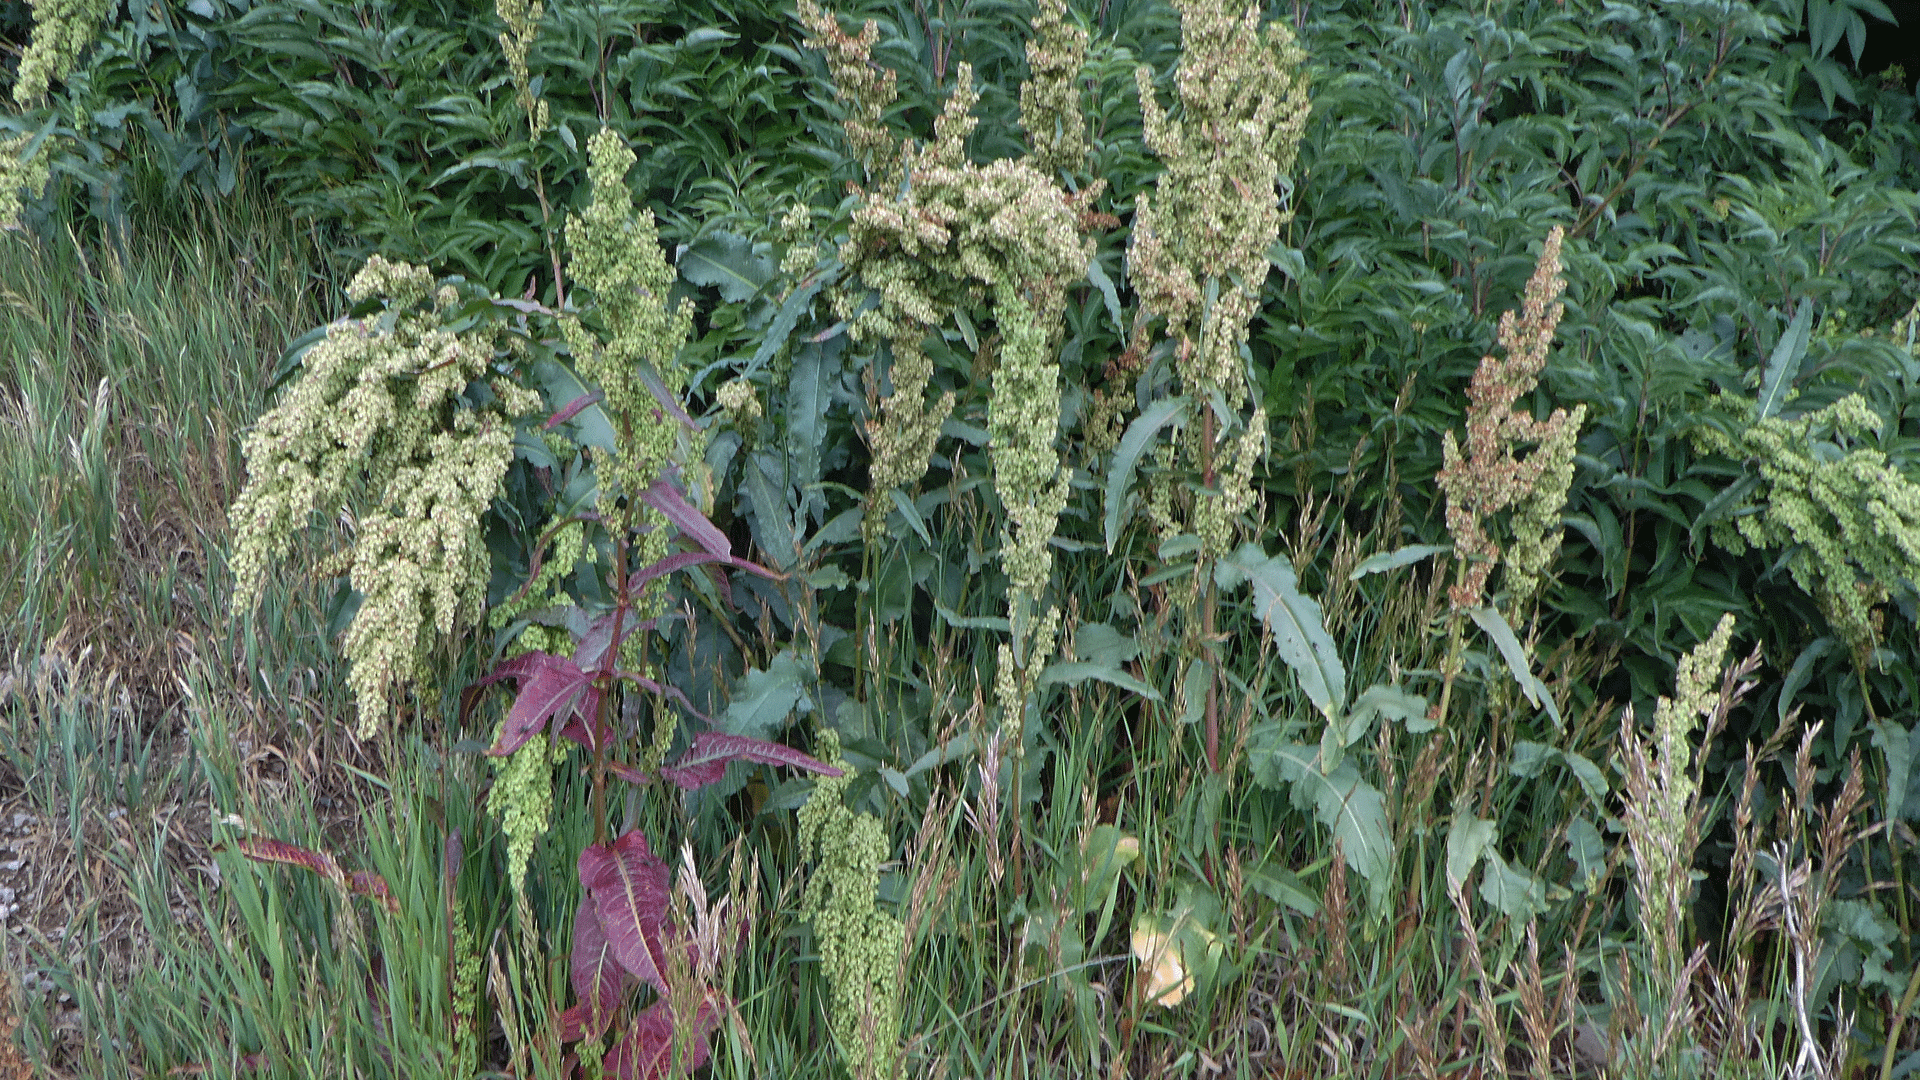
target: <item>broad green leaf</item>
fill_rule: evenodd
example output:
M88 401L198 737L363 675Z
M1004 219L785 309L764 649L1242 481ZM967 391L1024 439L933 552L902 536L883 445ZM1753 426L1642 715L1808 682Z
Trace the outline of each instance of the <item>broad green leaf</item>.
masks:
M1245 881L1257 892L1309 918L1317 916L1320 909L1319 903L1307 890L1292 871L1269 863L1263 863L1247 872Z
M1428 703L1425 698L1386 684L1374 684L1361 693L1352 705L1347 723L1346 740L1348 746L1369 734L1375 716L1401 723L1408 732L1417 734L1433 730L1437 723L1428 719Z
M1057 684L1077 685L1089 679L1101 681L1139 694L1151 700L1161 700L1161 695L1152 687L1114 666L1084 662L1055 663L1042 671L1037 681L1041 686Z
M787 445L791 482L802 489L820 479L822 450L826 442L827 415L832 405L832 383L839 373L840 355L844 348L844 338L822 345L808 343L795 351L788 379L787 407L784 418L787 425ZM809 498L817 500L822 496L813 493Z
M1487 867L1482 879L1480 894L1484 901L1511 919L1522 922L1546 913L1551 893L1547 882L1525 870L1511 866L1496 852L1489 850L1485 856Z
M1189 403L1185 396L1160 399L1146 409L1131 423L1116 449L1108 471L1106 491L1105 524L1106 551L1111 555L1117 544L1123 516L1140 458L1161 428L1184 419Z
M1766 366L1757 404L1756 418L1763 419L1776 415L1784 403L1809 344L1812 315L1812 299L1803 299L1791 323L1778 342Z
M1905 807L1910 780L1916 760L1920 755L1920 723L1909 730L1885 720L1875 720L1873 724L1872 745L1881 750L1887 767L1887 792L1882 810L1884 820L1889 822L1899 820Z
M1242 576L1254 585L1254 610L1273 633L1280 657L1292 668L1301 687L1317 708L1330 720L1342 714L1346 703L1346 673L1335 644L1324 627L1320 604L1298 592L1296 574L1290 562L1283 557L1268 558L1256 544L1249 543L1220 561L1219 569L1231 568L1228 582ZM1230 587L1217 576L1215 582Z
M1556 703L1544 684L1530 671L1530 663L1525 651L1511 627L1497 610L1491 607L1468 608L1468 615L1493 639L1514 678L1531 704L1546 708L1557 727L1565 725Z
M750 668L735 685L732 698L726 710L718 719L717 728L728 734L763 739L768 738L785 727L796 709L805 712L811 708L804 681L806 673L792 650L784 650L773 658L766 670Z
M1447 873L1450 886L1457 887L1463 885L1484 854L1497 837L1497 825L1493 822L1480 819L1472 815L1457 812L1450 827L1447 840Z
M718 287L723 300L736 303L750 299L774 276L775 265L772 259L753 253L751 240L734 234L716 231L692 243L680 256L678 266L681 277L696 285Z
M1003 616L962 616L936 597L933 602L935 610L948 625L958 630L984 630L1004 632L1011 632L1011 621Z
M1375 554L1360 562L1349 575L1349 580L1356 581L1365 576L1406 566L1432 556L1453 551L1451 545L1408 545L1391 552Z
M1350 761L1326 774L1322 772L1316 750L1278 740L1278 725L1261 725L1248 737L1249 766L1257 782L1269 787L1287 787L1296 808L1313 810L1319 822L1332 828L1349 868L1362 875L1370 884L1370 900L1377 908L1386 901L1386 890L1391 883L1393 851L1381 792L1362 779Z
M1579 876L1576 882L1584 891L1593 891L1606 876L1606 847L1599 830L1585 815L1575 815L1568 829L1569 856L1575 863Z
M591 391L573 371L553 358L540 358L532 364L532 375L547 396L549 409L554 410L589 395ZM617 444L617 437L611 422L601 404L591 404L582 409L567 422L575 426L577 440L581 445L612 453Z
M1140 652L1140 647L1133 638L1104 623L1087 623L1074 628L1074 651L1076 659L1115 667L1136 658Z

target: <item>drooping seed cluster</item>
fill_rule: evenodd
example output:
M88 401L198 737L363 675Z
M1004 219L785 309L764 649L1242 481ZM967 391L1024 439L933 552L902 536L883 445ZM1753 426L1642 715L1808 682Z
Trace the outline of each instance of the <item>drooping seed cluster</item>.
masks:
M1892 587L1920 580L1920 489L1878 450L1864 446L1841 452L1834 442L1878 432L1883 422L1862 396L1852 395L1791 421L1778 416L1757 418L1733 435L1703 424L1693 435L1698 448L1755 463L1763 485L1711 529L1713 542L1736 555L1751 547L1790 549L1786 565L1797 585L1814 597L1858 662L1864 663L1878 636L1876 605L1886 602ZM1753 403L1733 401L1731 405L1757 411Z
M905 935L903 923L875 907L880 868L891 848L879 819L853 812L844 805L844 793L856 775L841 757L838 733L822 730L816 756L843 771L841 777L819 777L805 805L798 812L800 848L815 851L817 862L802 899L801 915L812 922L819 944L821 963L832 989L830 1008L831 1031L856 1078L890 1077L899 1025L899 970Z
M315 516L366 498L347 565L352 585L364 598L342 641L364 737L371 736L387 712L392 687L415 678L433 641L481 615L492 565L481 534L481 517L498 494L511 455L512 419L539 409L539 395L495 374L496 339L491 329L453 333L441 327L439 310L451 301L449 289L431 297L433 281L427 270L374 257L347 288L350 299L384 298L384 311L366 320L338 322L305 354L301 376L278 405L261 418L243 444L250 479L231 509L237 600L257 604L269 566L286 557ZM476 382L489 387L492 399L480 404L465 393Z
M1249 391L1241 355L1269 268L1268 252L1292 213L1282 206L1278 189L1294 163L1309 111L1303 53L1284 23L1272 22L1262 32L1258 5L1232 10L1226 0L1184 0L1176 4L1181 14L1182 56L1175 78L1177 116L1161 106L1154 92L1150 67L1136 71L1146 142L1165 167L1152 192L1137 199L1129 259L1129 277L1147 314L1165 319L1182 391L1202 410L1218 399L1226 408L1215 424L1191 423L1183 430L1181 460L1194 471L1208 474L1209 486L1192 498L1184 524L1170 511L1159 519L1163 536L1188 527L1201 538L1203 557L1218 557L1233 548L1235 522L1254 505L1251 472L1265 449L1267 420L1263 409L1239 416ZM1149 500L1171 511L1175 496L1170 473L1158 473Z
M1089 38L1087 32L1070 21L1065 0L1038 0L1038 12L1032 23L1032 33L1025 47L1031 75L1020 90L1021 124L1027 134L1035 167L1050 178L1061 172L1079 172L1085 165L1088 142L1080 101L1079 79L1085 62Z
M29 0L35 25L27 48L21 56L12 93L16 103L26 106L44 97L51 83L65 78L77 62L81 53L99 34L102 24L117 6L116 0Z
M1492 571L1502 558L1501 546L1487 533L1495 514L1513 509L1508 528L1514 540L1506 556L1508 603L1515 614L1539 587L1541 577L1556 555L1562 535L1558 520L1571 482L1573 449L1586 408L1556 409L1546 420L1537 420L1514 404L1534 389L1547 360L1564 307L1557 299L1566 287L1560 260L1563 231L1558 225L1550 231L1525 289L1520 313L1504 312L1496 336L1505 359L1489 354L1482 359L1468 388L1467 443L1464 454L1451 430L1443 438L1444 467L1435 478L1447 497L1447 524L1464 571L1449 593L1455 610L1480 606ZM1516 452L1529 442L1538 448L1523 460Z
M40 198L50 178L51 146L44 144L32 160L22 160L22 156L33 137L29 133L7 139L0 139L0 230L17 228L19 215L27 198Z

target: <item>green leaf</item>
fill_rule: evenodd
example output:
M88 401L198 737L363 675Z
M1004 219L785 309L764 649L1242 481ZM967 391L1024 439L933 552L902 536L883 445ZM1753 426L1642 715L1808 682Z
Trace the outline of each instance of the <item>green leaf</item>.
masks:
M1272 788L1286 786L1296 808L1312 808L1318 820L1332 828L1349 868L1361 874L1370 884L1370 899L1377 910L1386 900L1386 890L1391 883L1393 854L1391 835L1387 827L1383 795L1362 779L1350 761L1323 775L1317 753L1302 745L1278 741L1278 724L1259 725L1249 736L1249 766L1257 782Z
M1547 913L1549 893L1548 883L1523 869L1514 868L1495 852L1489 850L1486 854L1487 868L1482 880L1480 894L1484 901L1511 919L1522 921Z
M840 355L844 348L844 338L823 345L808 344L795 351L789 376L786 414L787 444L791 483L804 488L820 478L822 449L826 442L826 420L833 401L831 387L840 370ZM808 497L818 500L822 497L815 494Z
M1086 274L1087 280L1099 290L1118 337L1124 341L1128 337L1124 325L1120 303L1115 285L1100 263L1098 258L1089 259Z
M723 733L767 740L785 727L795 710L808 711L812 707L804 686L806 672L792 650L783 650L772 659L766 671L750 668L735 685L732 699L715 726Z
M1136 658L1141 650L1135 639L1104 623L1087 623L1074 628L1074 649L1075 659L1114 667Z
M935 610L948 625L958 630L984 630L1004 632L1011 632L1011 624L1009 619L1003 616L962 616L937 598L933 602Z
M1402 567L1438 554L1452 552L1451 545L1408 545L1391 552L1375 554L1360 562L1349 575L1349 581L1355 581L1370 574L1383 572Z
M1596 826L1584 815L1576 815L1568 827L1568 840L1569 856L1575 863L1579 876L1576 882L1584 891L1591 891L1599 886L1606 875L1606 850L1604 841Z
M1433 730L1438 725L1428 718L1428 703L1425 698L1386 684L1375 684L1364 690L1352 705L1348 721L1347 741L1348 746L1367 735L1375 716L1402 723L1410 733L1421 733Z
M1814 664L1835 646L1836 640L1831 636L1821 636L1805 647L1796 658L1783 679L1776 707L1777 720L1784 723L1791 709L1793 700L1812 678Z
M1882 810L1884 821L1898 821L1904 809L1914 764L1920 755L1920 723L1910 731L1885 720L1875 720L1873 724L1872 745L1882 751L1887 768L1887 792Z
M1812 315L1812 300L1804 299L1791 323L1778 342L1766 366L1757 404L1757 418L1764 419L1776 415L1783 404L1809 344Z
M678 266L681 277L695 285L718 287L723 301L738 302L753 298L774 275L776 267L772 259L754 254L752 242L748 238L717 230L692 243L680 256Z
M1117 668L1101 664L1082 662L1052 664L1042 671L1037 681L1040 686L1056 684L1078 685L1090 679L1106 682L1112 685L1135 692L1151 700L1162 700L1161 695L1149 685Z
M1255 611L1273 633L1280 657L1292 668L1303 691L1329 721L1343 713L1346 702L1346 672L1335 645L1325 628L1320 604L1298 592L1296 575L1291 563L1283 557L1268 558L1257 544L1248 543L1220 561L1215 580L1225 588L1231 588L1218 574L1218 569L1231 568L1225 580L1234 582L1241 576L1253 583Z
M549 409L555 410L588 395L590 390L573 371L556 360L544 358L535 361L532 366L533 377L547 397ZM576 439L581 445L612 453L617 445L617 437L608 415L600 404L595 403L583 409L568 421L577 432Z
M1468 613L1475 623L1494 640L1509 669L1531 704L1547 709L1557 727L1565 726L1556 704L1543 682L1532 674L1526 652L1504 617L1493 607L1468 608Z
M1464 884L1484 854L1497 837L1497 825L1493 822L1480 819L1470 814L1456 813L1449 829L1447 841L1447 873L1450 885L1456 887Z
M1255 891L1309 918L1317 916L1321 907L1291 870L1263 863L1247 872L1246 881Z
M1182 686L1182 712L1179 720L1184 724L1193 724L1204 716L1208 688L1211 684L1211 668L1205 660L1194 659L1190 662Z
M1106 550L1110 555L1117 545L1122 518L1139 460L1152 440L1161 428L1185 418L1189 403L1184 395L1157 400L1131 423L1116 449L1108 471L1106 494L1105 523Z

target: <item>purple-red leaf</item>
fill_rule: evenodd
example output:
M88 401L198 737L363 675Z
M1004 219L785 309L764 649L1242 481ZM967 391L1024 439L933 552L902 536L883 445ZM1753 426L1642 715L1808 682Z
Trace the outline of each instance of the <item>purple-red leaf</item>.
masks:
M573 418L586 408L603 400L605 396L603 391L596 390L578 397L553 414L545 424L543 430L550 430Z
M669 1000L663 998L636 1016L630 1028L605 1059L606 1075L623 1080L667 1080L676 1073L674 1058L676 1029L683 1029L679 1052L685 1056L677 1064L677 1075L685 1076L706 1063L709 1056L709 1039L720 1023L721 1011L710 998L703 997L689 1022L677 1022Z
M238 847L242 854L255 861L277 863L303 867L341 884L345 884L345 877L335 860L329 854L278 840L261 838L248 838L239 841Z
M356 871L349 875L347 884L350 891L356 894L367 896L381 903L389 913L397 915L399 911L399 903L393 895L387 882L380 874L368 871Z
M676 702L692 716L708 726L712 725L712 720L695 709L689 699L678 688L660 683L632 673L623 671L618 673L621 678L630 681L654 694L666 697Z
M599 713L602 690L589 686L572 709L569 717L557 732L557 736L574 742L589 750L596 750L608 741L612 733L608 726L601 721Z
M574 659L578 666L587 670L598 670L607 658L611 648L618 612L609 612L592 620L587 626L586 632L580 637L574 653ZM640 620L635 612L627 610L621 635L623 641L635 633L651 630L657 627L659 619Z
M705 515L686 501L679 488L669 480L664 478L657 481L646 491L641 494L642 501L660 512L684 535L709 554L725 557L731 555L731 547L727 538Z
M343 872L335 859L327 853L272 839L248 838L240 841L238 847L242 854L255 861L298 866L319 874L352 893L367 896L379 902L391 913L397 914L400 906L382 875L367 871Z
M686 791L717 782L723 777L727 763L738 760L775 765L782 765L834 777L842 775L841 770L781 744L742 736L708 731L695 736L689 748L674 766L660 768L660 776Z
M570 660L545 653L535 652L507 661L486 678L496 678L507 665L517 665L512 674L521 678L521 688L505 722L499 741L487 753L492 756L505 756L517 750L571 704L590 683L592 676Z
M652 580L689 567L710 563L720 563L753 573L769 579L777 580L782 576L777 573L750 561L729 555L717 555L710 552L683 552L668 556L635 572L629 579L629 588L636 591Z
M690 430L699 430L698 424L687 414L674 395L664 384L650 365L643 363L638 366L638 374L643 384L667 413L682 423Z
M670 897L670 868L652 854L642 833L636 829L621 836L610 845L592 845L583 850L578 861L579 875L611 952L625 970L662 993L667 993L663 964L666 953L665 935Z
M576 1005L562 1013L560 1019L560 1042L596 1038L607 1029L621 1000L625 974L613 953L590 900L583 899L574 920L571 956L571 983L578 1000Z

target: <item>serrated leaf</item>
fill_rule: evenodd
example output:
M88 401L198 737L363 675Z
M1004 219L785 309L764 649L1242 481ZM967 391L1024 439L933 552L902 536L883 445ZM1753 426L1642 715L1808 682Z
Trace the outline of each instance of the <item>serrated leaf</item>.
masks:
M1809 343L1812 317L1812 299L1803 299L1794 318L1778 342L1767 363L1757 402L1757 419L1766 419L1777 414L1790 390Z
M1189 402L1184 395L1157 400L1129 425L1116 450L1108 469L1104 526L1107 553L1112 554L1117 544L1121 523L1140 458L1160 429L1185 417Z
M696 285L717 287L726 302L740 302L752 298L773 277L776 267L772 259L754 254L752 242L744 237L725 232L712 232L696 241L680 256L678 267L681 277Z
M743 736L709 731L695 735L688 749L674 765L659 770L662 777L684 790L693 790L719 781L725 774L726 765L734 760L783 766L832 777L842 776L842 770L819 761L801 752L777 743Z
M1329 721L1341 715L1346 705L1346 673L1335 644L1325 628L1320 604L1298 592L1296 571L1285 558L1270 558L1255 544L1249 543L1220 561L1254 585L1254 610L1273 634L1279 655L1294 672L1302 690Z
M1349 581L1356 581L1365 576L1403 567L1438 554L1449 553L1453 550L1450 545L1408 545L1391 552L1379 553L1369 557L1357 565L1349 576Z

